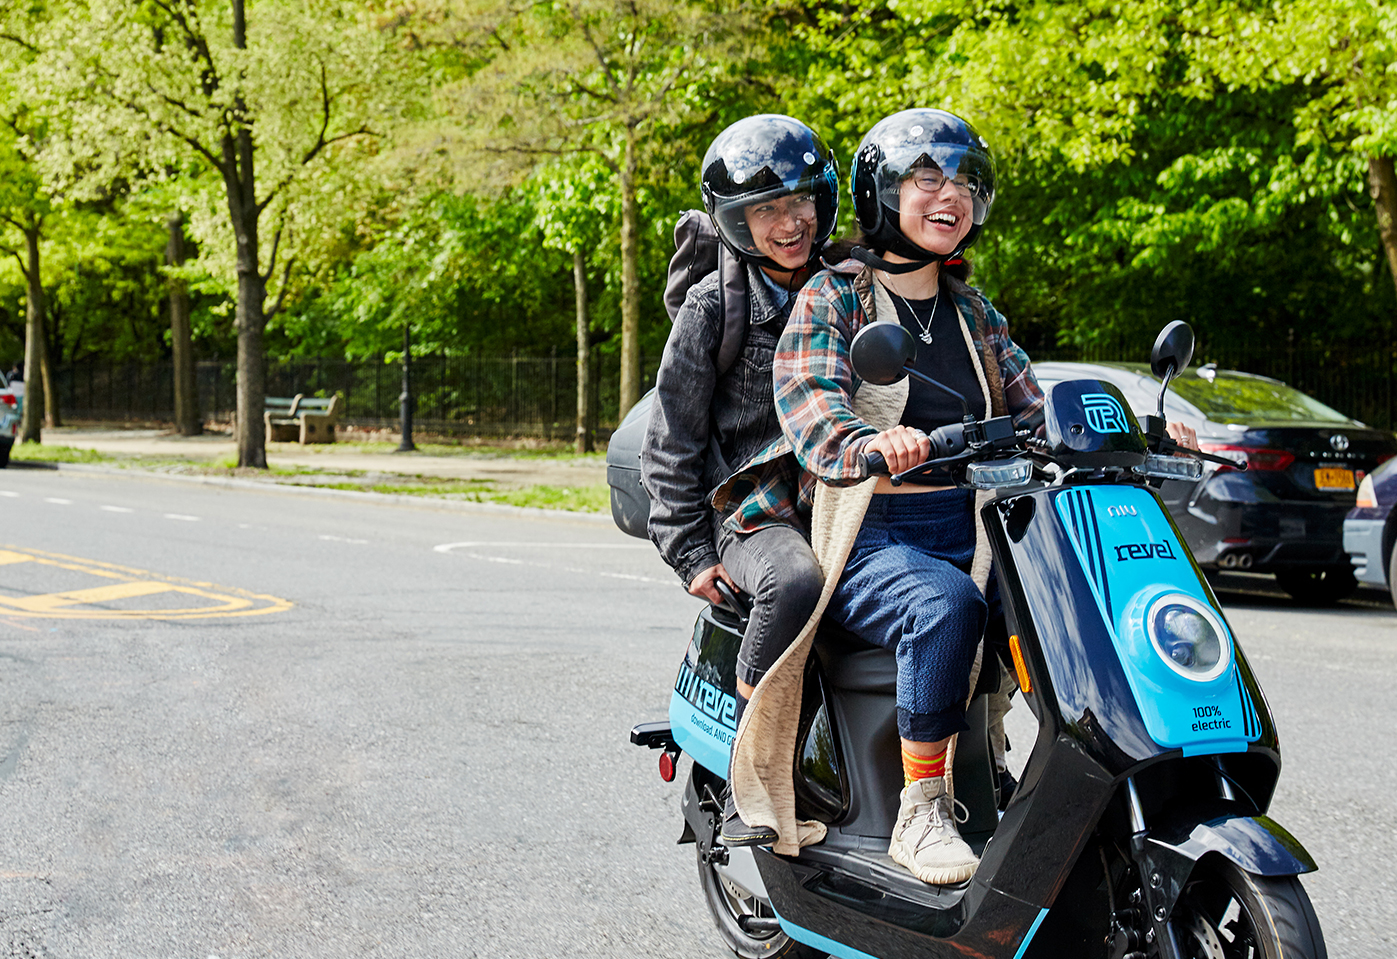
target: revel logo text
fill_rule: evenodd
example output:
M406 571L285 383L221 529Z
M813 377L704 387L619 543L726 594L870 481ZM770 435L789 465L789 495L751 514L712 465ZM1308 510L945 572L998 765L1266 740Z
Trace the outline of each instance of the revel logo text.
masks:
M1126 415L1119 402L1111 394L1101 393L1091 393L1081 395L1084 412L1090 427L1096 432L1105 433L1129 432Z

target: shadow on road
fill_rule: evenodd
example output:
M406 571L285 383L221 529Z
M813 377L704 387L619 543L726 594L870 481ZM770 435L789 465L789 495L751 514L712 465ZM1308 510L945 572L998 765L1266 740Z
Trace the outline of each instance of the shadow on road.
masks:
M1346 611L1385 612L1397 616L1391 596L1387 590L1362 584L1350 597L1328 606L1298 603L1279 587L1271 575L1257 573L1217 572L1208 574L1208 579L1220 601L1228 605L1257 608L1292 609L1299 611Z

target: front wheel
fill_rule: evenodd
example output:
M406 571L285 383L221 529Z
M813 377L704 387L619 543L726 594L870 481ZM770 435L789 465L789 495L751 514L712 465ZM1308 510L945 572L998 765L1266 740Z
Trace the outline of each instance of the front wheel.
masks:
M1258 876L1246 872L1228 861L1200 865L1182 891L1171 920L1183 959L1328 959L1317 916L1298 878Z
M700 848L698 866L703 892L720 934L730 950L741 959L762 959L767 956L782 959L823 959L825 954L792 939L778 929L768 931L756 929L750 932L742 926L744 919L775 920L775 914L769 904L721 876L711 863L706 863Z
M1317 569L1283 570L1275 573L1276 581L1280 587L1298 602L1313 605L1329 605L1352 594L1357 589L1357 582L1351 567L1328 567Z

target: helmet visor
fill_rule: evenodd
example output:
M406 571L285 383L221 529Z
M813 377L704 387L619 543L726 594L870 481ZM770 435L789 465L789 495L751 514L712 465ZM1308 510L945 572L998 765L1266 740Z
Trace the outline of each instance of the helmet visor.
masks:
M958 193L971 199L972 221L976 226L984 224L994 197L994 168L988 152L958 143L928 143L923 140L911 140L900 144L884 147L884 158L876 173L876 188L882 205L895 213L900 213L902 200L910 191L939 192L948 180L952 181Z
M816 170L785 183L731 197L709 196L709 203L717 232L738 252L763 262L769 251L760 249L754 235L767 236L772 232L773 225L794 226L803 222L809 232L812 252L818 252L834 229L837 210L837 175L831 161Z

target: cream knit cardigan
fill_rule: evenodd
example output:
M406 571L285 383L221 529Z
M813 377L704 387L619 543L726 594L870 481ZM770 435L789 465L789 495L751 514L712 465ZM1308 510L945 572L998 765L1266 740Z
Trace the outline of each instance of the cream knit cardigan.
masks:
M852 487L834 487L818 483L812 515L812 547L824 574L824 586L815 610L792 645L778 658L755 689L734 742L731 775L735 801L743 821L754 826L769 826L779 834L773 849L777 854L796 855L800 847L823 841L827 828L822 822L796 820L793 777L797 727L801 708L804 669L817 629L844 568L877 484L874 476ZM882 432L900 423L910 389L907 379L887 387L863 382L853 399L854 414ZM991 495L980 490L975 501L976 546L970 573L983 593L988 581L991 560L980 511ZM991 408L990 390L981 359L963 315L957 310L961 331L984 394L986 410ZM876 315L895 317L895 308L887 291L876 280L872 285ZM976 654L969 687L974 689L980 668L983 644ZM953 739L947 764L948 785L955 744Z

